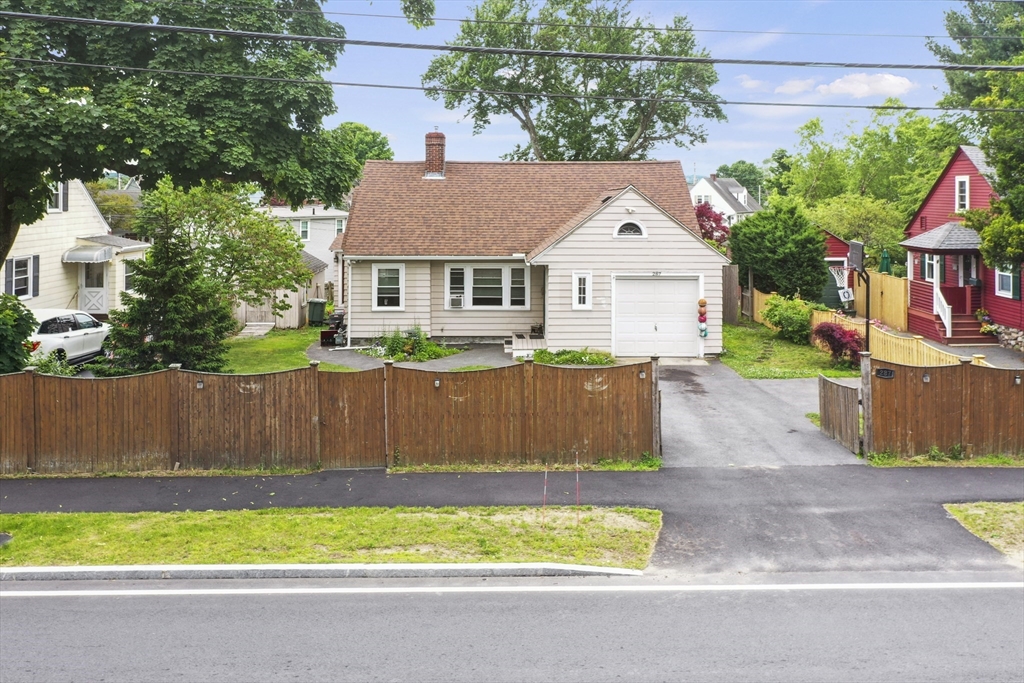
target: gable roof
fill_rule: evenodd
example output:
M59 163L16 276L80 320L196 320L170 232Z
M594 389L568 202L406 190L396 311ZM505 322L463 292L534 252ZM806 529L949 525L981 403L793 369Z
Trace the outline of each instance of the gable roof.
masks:
M976 231L965 227L960 222L949 222L900 243L903 247L917 250L934 251L954 251L977 250L980 245L980 236Z
M735 179L727 178L718 178L712 179L710 176L703 179L714 188L735 213L750 213L762 210L761 205L753 198L750 192ZM738 194L745 194L747 198L746 204L742 202L735 196Z
M976 146L960 145L957 150L951 157L939 175L904 229L904 233L909 232L951 168L958 158L962 155L966 157L991 186L990 178L993 182L996 178L995 169L990 166L980 148Z
M595 210L595 203L618 193L607 188L624 188L631 185L656 202L678 222L696 227L696 220L681 162L446 162L444 179L424 178L424 162L367 161L361 182L354 195L346 230L330 247L353 256L465 256L504 257L529 253L549 237L575 225Z
M302 249L301 254L301 258L304 264L315 274L323 271L327 269L328 264L317 257Z

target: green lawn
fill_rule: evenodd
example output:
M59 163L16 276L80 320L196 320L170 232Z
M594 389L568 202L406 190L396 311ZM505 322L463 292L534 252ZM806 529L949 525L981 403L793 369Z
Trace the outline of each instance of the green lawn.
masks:
M389 472L394 474L409 473L476 472L514 472L573 471L577 468L575 463L459 463L461 464L402 466L389 468ZM603 459L595 463L579 463L579 471L656 471L661 468L662 458L652 456L646 452L637 460Z
M1016 565L1024 567L1024 502L999 503L989 502L975 502L977 503L951 504L944 506L965 528L1011 558Z
M0 548L0 566L40 566L243 563L540 562L560 562L624 567L642 569L647 565L661 526L661 511L646 509L574 507L529 508L525 507L438 508L289 508L257 510L153 513L48 513L0 514L0 531L11 534L13 540Z
M773 331L759 324L751 322L742 322L737 325L723 325L725 353L721 357L722 362L746 379L783 379L816 377L819 373L829 377L855 377L860 375L859 369L836 369L832 367L829 354L809 345L798 345L779 339Z
M248 374L272 372L307 367L310 361L305 354L306 349L313 343L318 343L320 328L307 327L296 330L273 330L263 337L247 338L232 338L228 340L227 371L236 374ZM321 362L320 371L350 372L355 370L345 366Z
M468 372L492 369L496 366L481 364L475 365L470 365L453 368L448 371L453 372Z

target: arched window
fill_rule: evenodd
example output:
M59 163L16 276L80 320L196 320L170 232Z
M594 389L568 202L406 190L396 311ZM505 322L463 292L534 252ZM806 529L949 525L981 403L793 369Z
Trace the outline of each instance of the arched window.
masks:
M615 237L637 238L647 237L645 228L640 223L633 221L627 221L617 226L615 233Z

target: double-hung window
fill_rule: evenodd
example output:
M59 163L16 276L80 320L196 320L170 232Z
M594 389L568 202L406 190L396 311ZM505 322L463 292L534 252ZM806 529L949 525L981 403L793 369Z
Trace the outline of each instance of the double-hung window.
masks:
M446 265L446 309L478 308L529 309L529 271L527 267L517 265L490 264L486 265Z
M39 256L32 256L9 258L4 263L4 293L13 295L23 299L39 296Z
M372 264L372 310L389 311L404 311L405 264Z
M573 272L572 277L572 310L592 310L592 272Z
M134 291L134 276L135 269L133 260L126 260L123 262L124 270L124 291L129 292Z
M1020 299L1021 295L1020 288L1020 276L1013 273L996 269L995 272L995 290L996 296L1014 299Z
M969 176L957 176L955 179L955 200L956 212L963 212L969 210L970 206L969 197Z
M304 241L309 239L309 220L300 221L299 234L300 232L300 239L304 240Z
M336 221L336 235L340 235L344 233L346 226L347 218L337 218Z
M924 280L931 282L936 282L938 267L938 259L943 257L935 255L926 254L922 257L924 258Z

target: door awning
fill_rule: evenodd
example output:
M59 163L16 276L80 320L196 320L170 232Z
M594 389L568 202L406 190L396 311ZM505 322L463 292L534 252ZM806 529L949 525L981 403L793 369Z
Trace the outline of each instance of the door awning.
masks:
M113 257L113 249L109 246L80 246L71 249L64 253L62 260L65 263L101 263L110 261Z

